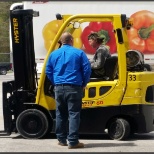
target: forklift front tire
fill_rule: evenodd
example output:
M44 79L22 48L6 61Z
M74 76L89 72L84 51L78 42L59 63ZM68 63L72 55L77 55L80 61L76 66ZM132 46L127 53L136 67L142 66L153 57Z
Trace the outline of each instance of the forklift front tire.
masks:
M130 125L128 121L124 119L120 118L116 118L118 119L114 119L109 123L108 132L110 138L116 140L123 140L127 138L128 138L128 137L130 134Z
M18 130L19 134L25 138L30 138L34 139L35 137L35 139L42 138L47 133L49 125L47 117L42 111L35 109L28 109L24 111L20 113L20 114L17 119L16 124L17 132Z

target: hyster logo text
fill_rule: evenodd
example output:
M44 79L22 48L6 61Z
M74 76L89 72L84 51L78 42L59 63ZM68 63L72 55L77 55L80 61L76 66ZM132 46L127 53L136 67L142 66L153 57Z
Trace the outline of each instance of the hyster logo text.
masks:
M14 39L15 43L19 43L19 36L18 23L18 19L14 18L13 19L13 25Z

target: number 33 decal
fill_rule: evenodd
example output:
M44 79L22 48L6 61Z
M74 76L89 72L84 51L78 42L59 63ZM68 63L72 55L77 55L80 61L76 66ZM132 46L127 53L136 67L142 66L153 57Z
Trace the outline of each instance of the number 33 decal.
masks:
M129 75L129 81L135 81L136 79L136 75Z

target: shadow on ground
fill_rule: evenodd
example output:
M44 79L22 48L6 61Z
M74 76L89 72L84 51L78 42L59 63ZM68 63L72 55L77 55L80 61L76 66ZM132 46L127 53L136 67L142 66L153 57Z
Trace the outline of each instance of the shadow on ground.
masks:
M92 140L113 140L107 135L109 134L80 134L79 138L81 139ZM126 140L124 141L129 141L144 140L154 140L154 133L148 133L144 134L135 134ZM20 135L17 134L13 136L1 136L0 134L0 138L7 138L18 139L22 139L24 138ZM56 139L56 135L53 133L51 133L42 138L40 139Z

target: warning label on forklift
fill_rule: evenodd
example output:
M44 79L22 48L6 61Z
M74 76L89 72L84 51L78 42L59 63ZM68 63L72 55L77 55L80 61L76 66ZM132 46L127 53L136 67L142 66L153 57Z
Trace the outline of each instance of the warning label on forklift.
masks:
M103 101L84 101L86 102L82 102L82 107L86 107L95 106L99 106L100 104L100 107L103 103Z

